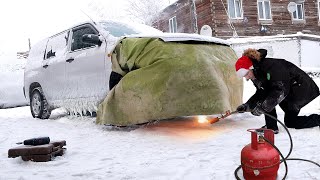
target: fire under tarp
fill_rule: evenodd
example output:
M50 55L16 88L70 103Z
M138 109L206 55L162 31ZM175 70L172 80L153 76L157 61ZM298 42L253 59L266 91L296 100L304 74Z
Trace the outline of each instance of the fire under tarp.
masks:
M114 71L124 76L117 85L110 92L98 108L96 123L101 124L108 124L124 126L138 124L160 119L167 119L180 116L203 115L208 115L222 113L228 110L234 110L242 101L242 82L236 76L234 66L237 57L233 49L226 45L203 43L197 43L165 42L156 38L126 38L121 41L115 49L112 56L113 70Z

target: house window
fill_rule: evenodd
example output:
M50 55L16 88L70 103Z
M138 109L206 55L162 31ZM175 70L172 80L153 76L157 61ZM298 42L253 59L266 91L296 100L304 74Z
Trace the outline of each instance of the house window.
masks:
M258 7L259 19L262 20L271 20L271 15L270 0L258 0Z
M320 21L320 0L318 0L318 17Z
M235 19L239 19L243 17L242 15L243 13L242 8L242 4L241 0L228 0L228 8L229 18Z
M175 16L169 19L169 32L172 33L176 33L177 31L177 23L176 16Z
M293 20L303 20L304 18L304 6L302 2L302 4L298 4L297 2L295 11L292 12L292 14Z

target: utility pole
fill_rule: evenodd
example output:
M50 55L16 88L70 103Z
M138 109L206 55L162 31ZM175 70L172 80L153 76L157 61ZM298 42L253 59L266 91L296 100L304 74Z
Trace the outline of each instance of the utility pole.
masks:
M31 48L31 41L29 37L28 39L29 47L29 52Z
M194 33L198 34L197 18L197 14L196 9L195 0L189 0L191 16L191 21L193 32Z

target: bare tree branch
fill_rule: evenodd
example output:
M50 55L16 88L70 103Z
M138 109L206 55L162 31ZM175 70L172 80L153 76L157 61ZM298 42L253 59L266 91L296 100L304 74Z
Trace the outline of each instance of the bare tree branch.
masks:
M145 24L150 25L158 18L158 16L163 9L168 5L168 0L129 0L128 2L129 6L127 10L128 14L132 18L136 19Z

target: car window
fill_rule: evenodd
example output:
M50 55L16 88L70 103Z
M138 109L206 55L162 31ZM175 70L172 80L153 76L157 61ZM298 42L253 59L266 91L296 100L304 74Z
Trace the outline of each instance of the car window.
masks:
M118 23L114 22L110 22L106 23L107 22L101 22L102 27L111 34L116 37L124 36L127 35L136 34L141 33L123 24Z
M68 41L69 35L69 31L67 31L58 34L50 38L49 39L46 47L45 58L46 59L57 56L64 54L67 50Z
M142 24L136 23L130 22L132 23L126 22L127 23L122 22L108 21L102 21L98 23L104 30L108 32L115 37L119 37L124 36L138 34L153 34L151 35L162 33L162 32L150 26L149 26Z
M96 30L89 26L85 26L73 30L72 40L71 51L72 51L89 47L93 46L95 45L84 43L82 40L82 36L85 34L98 34Z

